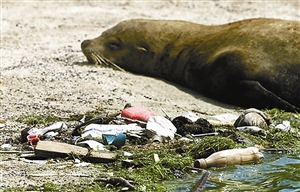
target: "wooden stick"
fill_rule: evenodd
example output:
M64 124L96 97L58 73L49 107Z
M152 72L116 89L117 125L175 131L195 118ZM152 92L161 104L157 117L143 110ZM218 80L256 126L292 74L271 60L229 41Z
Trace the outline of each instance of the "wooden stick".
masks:
M0 151L0 154L17 154L21 153L21 151Z
M204 170L204 172L201 178L199 178L201 179L197 181L195 187L190 191L193 192L199 192L203 190L204 188L204 186L206 182L209 178L211 173L208 171Z
M42 177L57 176L68 176L83 177L91 177L91 175L83 174L64 174L55 173L51 174L27 174L27 176L36 177Z

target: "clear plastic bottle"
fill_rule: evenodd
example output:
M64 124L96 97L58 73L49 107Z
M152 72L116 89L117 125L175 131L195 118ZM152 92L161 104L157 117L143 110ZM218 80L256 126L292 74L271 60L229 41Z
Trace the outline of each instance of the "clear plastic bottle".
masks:
M260 153L258 148L254 147L249 147L249 148L225 150L214 153L207 158L205 159L196 159L194 162L194 167L199 168L220 167L237 164L241 164L239 165L246 164L255 163L261 161L264 157L262 153L261 152Z

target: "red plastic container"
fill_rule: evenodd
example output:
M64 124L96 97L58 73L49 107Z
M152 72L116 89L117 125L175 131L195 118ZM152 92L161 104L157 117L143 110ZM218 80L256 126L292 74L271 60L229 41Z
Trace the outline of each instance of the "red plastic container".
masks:
M37 143L40 139L34 134L33 135L29 135L28 134L27 139L29 143L29 144L35 148L37 144Z
M129 118L130 119L142 121L147 122L150 116L154 116L155 114L152 112L142 107L136 106L133 107L127 108L121 111L121 117Z

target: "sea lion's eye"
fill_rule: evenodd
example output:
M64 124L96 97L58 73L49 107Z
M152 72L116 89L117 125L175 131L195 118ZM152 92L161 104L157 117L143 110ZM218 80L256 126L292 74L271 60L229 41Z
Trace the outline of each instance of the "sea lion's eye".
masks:
M121 47L121 43L117 42L110 42L108 45L108 47L109 49L114 51L115 50L119 50Z

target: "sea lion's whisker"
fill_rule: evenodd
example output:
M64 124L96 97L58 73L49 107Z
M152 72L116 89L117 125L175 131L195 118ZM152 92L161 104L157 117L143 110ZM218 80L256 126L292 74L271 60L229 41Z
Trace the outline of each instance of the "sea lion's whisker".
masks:
M97 54L93 53L90 54L94 57L95 61L96 59L96 64L101 65L102 65L101 59L100 61L99 58Z
M93 56L96 61L95 63L98 65L99 65L103 67L104 66L105 67L109 67L107 64L99 54L93 53L92 54Z
M107 67L114 68L112 69L123 71L125 70L123 69L112 62L104 57L100 54L96 54L97 57L102 63L104 65Z
M97 57L101 62L104 66L109 67L111 67L109 65L103 57L99 54L97 54Z
M114 63L108 60L104 58L102 59L105 59L105 60L110 66L111 67L117 70L124 71L126 71Z
M91 54L93 57L94 58L98 61L94 63L96 63L100 65L101 66L109 67L114 69L117 70L121 71L125 71L125 70L118 66L116 64L105 58L100 54L91 53Z
M97 60L97 64L100 64L98 65L103 66L108 67L108 66L101 56L99 54L93 53L92 54L95 58Z
M97 57L94 53L90 53L92 54L90 55L92 60L94 61L95 65L101 65L101 63L99 63L99 61Z

